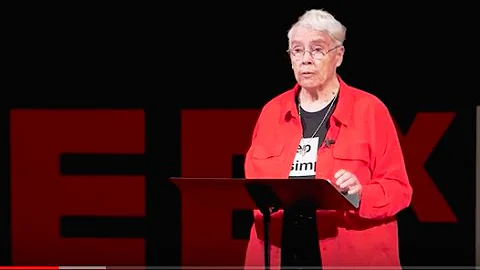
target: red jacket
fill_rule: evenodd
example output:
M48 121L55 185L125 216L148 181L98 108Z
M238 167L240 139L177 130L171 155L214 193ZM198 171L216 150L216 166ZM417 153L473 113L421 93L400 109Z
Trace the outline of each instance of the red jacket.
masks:
M373 95L347 85L338 77L340 81L339 101L330 120L330 127L325 138L334 139L336 143L328 148L322 146L318 153L317 164L321 165L321 170L316 170L316 178L334 180L333 174L340 169L346 169L355 174L363 186L360 205L358 211L317 211L317 223L322 262L325 267L336 266L400 266L398 244L397 222L395 216L399 211L409 206L413 194L407 175L402 152L393 121L385 105ZM299 88L297 84L294 88L276 97L264 106L254 129L251 145L246 155L245 166L245 178L288 178L291 167L302 132L295 101L295 96ZM263 247L263 217L259 211L255 210L255 222L252 228L245 261L246 266L264 266ZM283 212L280 210L272 215L270 224L271 266L280 266L281 236Z

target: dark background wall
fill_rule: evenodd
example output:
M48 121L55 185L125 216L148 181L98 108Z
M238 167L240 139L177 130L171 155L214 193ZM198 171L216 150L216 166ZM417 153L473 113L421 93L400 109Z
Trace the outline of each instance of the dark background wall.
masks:
M47 143L48 129L56 132L60 124L74 130L77 125L71 116L56 117L55 122L40 112L25 116L18 109L100 109L140 109L145 112L125 121L143 132L122 130L136 138L144 135L144 155L138 145L134 147L137 154L119 157L60 155L60 171L64 174L124 174L145 176L145 193L134 196L145 197L145 218L112 220L95 217L89 219L61 218L57 236L89 239L102 237L140 239L140 242L110 242L118 248L101 252L105 262L125 263L121 259L122 245L143 246L136 251L144 254L146 265L177 265L180 261L180 226L178 193L173 186L162 179L182 174L181 135L181 111L185 109L260 109L269 99L291 87L294 81L287 54L287 30L304 11L311 8L326 8L348 27L345 60L338 72L346 82L377 95L385 102L403 133L407 134L419 113L428 113L422 133L444 128L438 141L418 134L410 138L409 147L411 167L418 166L415 150L425 144L434 143L426 150L424 167L456 217L456 222L421 222L411 208L400 214L401 257L405 265L473 265L475 255L475 106L479 104L474 69L469 67L475 46L471 44L470 24L477 19L469 14L470 8L458 2L423 6L412 3L388 3L365 5L361 3L310 1L310 3L292 2L262 7L252 4L228 2L210 6L204 3L144 6L113 5L24 6L10 9L5 42L8 46L4 89L2 101L3 153L0 223L1 264L24 263L33 264L58 263L63 255L77 249L67 249L47 258L36 254L46 246L29 244L28 237L23 237L20 244L12 235L16 217L29 224L18 225L22 230L31 229L35 233L27 234L19 230L17 234L40 235L45 225L40 215L29 221L28 207L53 205L38 202L48 197L39 195L43 181L48 182L48 175L29 174L16 178L30 181L13 180L11 158L17 157L17 169L24 172L43 157L29 159L28 145ZM19 192L24 212L13 215L12 192ZM81 264L90 261L84 256L69 254L68 264ZM20 136L17 140L20 155L12 154L12 134ZM92 116L81 121L99 121L95 127L101 129L102 125L98 117ZM226 129L212 136L234 136ZM451 120L442 125L442 115L433 113L445 113ZM56 194L53 204L61 205L63 197ZM424 173L415 168L412 173L424 180ZM430 194L420 193L416 200L427 200ZM241 162L235 162L233 171L241 171ZM438 209L434 206L426 210L433 216ZM60 134L55 141L67 140L64 133ZM213 121L199 116L197 123ZM22 182L21 189L15 189L15 181ZM72 245L89 246L80 240ZM46 189L61 189L50 184ZM86 138L76 134L75 141ZM195 134L183 134L193 140ZM37 185L30 185L37 175ZM197 153L196 159L202 159L202 153ZM197 133L208 132L198 127ZM38 194L29 201L29 194ZM109 182L113 190L117 184ZM13 126L18 132L10 133Z

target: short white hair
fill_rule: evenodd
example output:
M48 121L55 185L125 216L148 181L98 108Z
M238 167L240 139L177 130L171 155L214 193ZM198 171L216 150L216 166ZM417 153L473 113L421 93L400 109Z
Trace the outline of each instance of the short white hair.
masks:
M292 25L288 32L288 40L290 45L294 30L298 27L307 27L315 30L328 32L333 38L341 44L345 41L346 37L346 27L336 19L333 15L326 11L322 9L313 9L307 11L300 17L296 23Z

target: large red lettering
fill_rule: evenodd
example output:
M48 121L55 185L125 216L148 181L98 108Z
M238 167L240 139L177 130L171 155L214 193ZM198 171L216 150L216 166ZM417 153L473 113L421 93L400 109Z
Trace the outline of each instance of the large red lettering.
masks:
M59 170L59 155L64 152L75 153L110 153L114 154L135 153L144 154L144 113L140 110L28 110L17 109L11 111L11 164L12 238L12 259L14 265L144 265L144 239L60 238L59 219L61 215L120 216L132 216L143 217L145 213L145 185L143 176L61 176Z
M231 157L236 154L242 155L246 153L250 144L253 129L259 114L259 110L183 110L181 116L181 147L182 169L181 173L183 177L231 177L232 167Z
M178 184L182 196L181 200L182 208L182 266L239 266L243 264L247 241L243 240L236 240L232 239L232 209L254 209L254 204L248 195L247 190L242 188L237 190L235 184L216 184L201 185L191 184L192 180L189 184ZM202 180L195 179L192 181L203 182Z
M418 218L421 222L456 222L457 220L450 206L436 186L434 182L430 177L424 166L431 153L450 125L455 115L455 113L418 113L405 136L399 130L398 134L402 147L404 153L407 170L414 192L411 205Z
M238 154L243 155L248 149L252 131L258 116L258 110L187 110L182 112L181 122L181 139L182 177L232 177L232 155ZM182 198L182 263L189 265L243 265L247 241L232 239L232 209L254 209L240 197L233 197L232 193L219 191L215 194L198 192L196 196L201 196L204 201L208 198L222 204L221 207L216 207L197 209L194 202L195 198ZM189 196L194 192L182 191ZM214 199L216 194L218 197L218 201Z

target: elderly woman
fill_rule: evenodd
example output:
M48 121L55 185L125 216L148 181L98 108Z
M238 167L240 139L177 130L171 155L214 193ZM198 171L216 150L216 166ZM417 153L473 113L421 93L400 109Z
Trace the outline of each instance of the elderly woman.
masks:
M356 196L360 202L358 210L319 210L306 206L279 210L271 213L270 230L270 262L271 266L363 266L400 267L396 213L410 205L412 193L405 166L401 148L392 119L386 106L374 95L348 85L341 79L336 70L342 63L345 49L343 45L347 29L329 13L322 10L309 10L288 31L288 51L297 84L291 89L275 97L264 106L255 126L250 147L245 159L245 175L247 179L262 178L293 178L297 179L314 178L320 181L328 180L348 196ZM264 266L263 214L255 209L255 223L252 229L245 262L246 266Z

